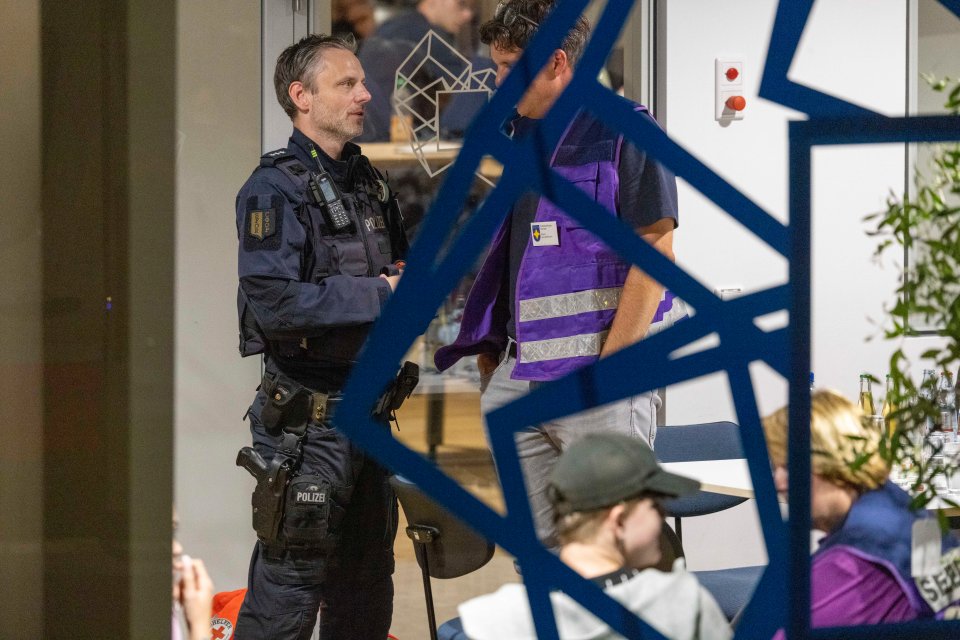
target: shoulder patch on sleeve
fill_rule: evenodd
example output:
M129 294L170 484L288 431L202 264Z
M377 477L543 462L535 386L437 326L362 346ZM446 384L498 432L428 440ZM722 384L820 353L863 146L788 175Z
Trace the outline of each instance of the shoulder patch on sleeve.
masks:
M289 157L294 157L285 147L280 149L274 150L266 153L261 156L260 163L260 167L272 167L279 161Z
M274 209L261 209L249 211L249 235L261 241L272 236L276 233L275 223L276 213Z
M279 249L282 240L283 198L279 196L269 196L269 206L264 206L266 199L255 196L251 196L246 203L246 211L244 227L244 250L249 251Z

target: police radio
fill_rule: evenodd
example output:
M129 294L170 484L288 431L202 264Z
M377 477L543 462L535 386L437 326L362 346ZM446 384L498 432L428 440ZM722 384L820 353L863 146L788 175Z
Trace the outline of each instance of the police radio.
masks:
M340 192L332 178L322 167L315 147L310 144L310 153L318 165L319 172L312 172L308 184L310 189L313 202L321 205L326 224L335 232L340 232L352 225L351 221L343 204Z

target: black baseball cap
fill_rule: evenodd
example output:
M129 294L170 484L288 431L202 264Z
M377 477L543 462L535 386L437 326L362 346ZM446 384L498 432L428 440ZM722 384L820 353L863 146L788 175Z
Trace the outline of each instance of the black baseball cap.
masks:
M697 480L665 471L659 465L652 450L638 438L617 434L593 434L585 437L571 445L560 457L550 477L548 496L560 515L609 507L625 500L647 494L669 497L678 497L695 492L701 487Z

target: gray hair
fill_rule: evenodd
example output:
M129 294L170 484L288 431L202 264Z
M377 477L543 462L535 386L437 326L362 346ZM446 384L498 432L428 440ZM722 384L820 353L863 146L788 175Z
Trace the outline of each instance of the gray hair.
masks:
M355 54L357 46L355 40L349 36L336 36L320 34L310 34L284 50L277 59L274 77L274 83L278 102L292 120L297 113L297 108L289 96L289 86L294 82L300 81L309 92L314 90L313 81L317 72L321 69L323 51L330 49L341 49Z

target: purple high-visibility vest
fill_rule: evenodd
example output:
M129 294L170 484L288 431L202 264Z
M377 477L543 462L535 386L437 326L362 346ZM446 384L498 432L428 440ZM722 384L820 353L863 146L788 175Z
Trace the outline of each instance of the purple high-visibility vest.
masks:
M530 238L518 271L514 309L517 343L517 362L511 377L519 380L551 381L597 360L615 314L630 265L591 232L545 197L540 197L533 224L556 223L559 246L535 246ZM442 372L464 356L504 351L508 341L506 327L510 312L506 287L509 252L509 217L500 227L466 301L459 333L454 343L436 350L435 364ZM549 166L616 216L619 196L619 159L623 138L586 112L581 112L567 129L553 153ZM654 320L661 320L674 302L670 293L662 301ZM642 105L636 105L637 111L647 111Z
M910 510L910 496L889 481L877 489L865 493L855 501L840 528L823 539L817 552L813 557L814 564L821 554L843 551L886 568L900 585L917 617L941 617L953 608L951 616L955 616L960 599L960 550L955 539L949 535L943 535L941 546L941 571L933 575L915 578L911 574L911 538L913 522L928 516L925 512ZM842 620L847 612L823 610L822 615L832 620ZM849 604L841 600L835 606L842 607ZM812 590L818 591L815 583Z

